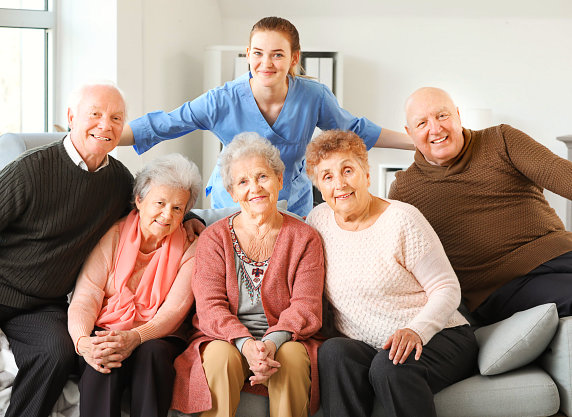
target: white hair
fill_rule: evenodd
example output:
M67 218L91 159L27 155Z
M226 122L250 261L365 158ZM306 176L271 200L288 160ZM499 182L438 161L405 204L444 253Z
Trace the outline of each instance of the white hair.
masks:
M201 185L201 177L198 167L191 161L182 155L177 153L172 153L155 159L150 162L136 175L133 193L133 199L139 198L141 200L145 198L153 185L163 185L190 191L190 197L187 203L185 212L188 212L194 205L198 197Z
M125 109L125 118L127 118L127 103L123 92L113 81L107 80L94 80L82 84L77 88L71 91L68 97L68 108L70 108L73 114L77 114L78 109L80 102L83 98L84 90L91 87L100 86L105 86L113 88L118 92L122 99L124 103Z
M224 148L219 157L218 161L222 182L226 190L230 192L232 183L231 168L235 161L248 156L258 156L266 160L270 168L274 171L277 176L282 175L286 167L280 157L280 151L267 139L254 132L245 132L235 136L231 142Z

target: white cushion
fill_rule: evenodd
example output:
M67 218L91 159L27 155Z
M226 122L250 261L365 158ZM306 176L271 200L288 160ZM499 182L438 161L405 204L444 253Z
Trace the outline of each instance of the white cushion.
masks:
M523 366L535 360L546 348L552 339L557 329L558 323L558 316L555 304L551 303L542 305L517 313L510 317L497 323L477 329L475 334L479 347L478 364L481 375L494 375L512 370Z

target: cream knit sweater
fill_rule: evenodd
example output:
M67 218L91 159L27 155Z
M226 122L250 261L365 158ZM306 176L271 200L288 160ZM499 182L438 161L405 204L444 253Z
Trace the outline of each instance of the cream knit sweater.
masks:
M393 200L387 200L390 204L373 225L366 229L356 232L342 230L335 221L334 213L326 203L319 205L308 216L307 223L317 229L323 240L326 263L325 295L332 306L337 329L348 337L362 341L379 350L391 335L398 329L407 327L415 331L421 338L424 345L438 332L444 328L468 324L457 310L460 302L460 288L459 283L436 234L421 213L411 205Z

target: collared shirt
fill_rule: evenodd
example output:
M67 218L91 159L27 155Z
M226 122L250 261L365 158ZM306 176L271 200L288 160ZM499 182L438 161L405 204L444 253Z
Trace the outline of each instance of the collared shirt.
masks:
M64 147L68 155L77 166L86 171L90 171L87 165L73 144L69 134L64 138L63 143ZM96 172L109 165L109 158L107 154L105 158L101 164L94 172Z

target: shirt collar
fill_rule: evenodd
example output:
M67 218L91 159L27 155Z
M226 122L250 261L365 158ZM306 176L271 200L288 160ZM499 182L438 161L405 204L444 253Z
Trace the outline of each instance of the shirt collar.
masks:
M68 155L72 160L75 165L86 171L89 171L88 167L84 160L76 149L71 140L71 136L69 134L64 138L63 143L64 147ZM105 158L101 164L94 172L96 172L109 165L109 158L106 154Z

